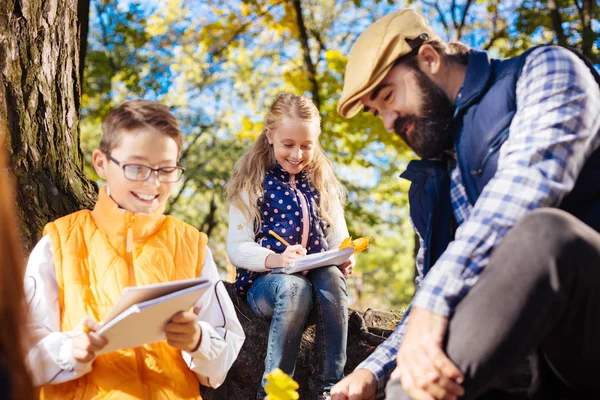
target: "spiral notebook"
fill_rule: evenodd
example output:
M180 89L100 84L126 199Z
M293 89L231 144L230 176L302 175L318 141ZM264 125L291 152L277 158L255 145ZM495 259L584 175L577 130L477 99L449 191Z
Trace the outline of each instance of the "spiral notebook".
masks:
M297 259L293 261L287 266L279 269L281 273L292 274L317 268L325 266L330 266L334 265L337 266L341 265L349 259L354 252L354 247L352 246L335 249L323 252L311 254Z
M211 287L211 282L203 278L197 278L152 285L125 288L118 302L105 319L97 333L108 340L107 346L95 354L102 354L126 348L131 348L162 341L165 337L164 327L175 314L181 311L189 310L209 287Z

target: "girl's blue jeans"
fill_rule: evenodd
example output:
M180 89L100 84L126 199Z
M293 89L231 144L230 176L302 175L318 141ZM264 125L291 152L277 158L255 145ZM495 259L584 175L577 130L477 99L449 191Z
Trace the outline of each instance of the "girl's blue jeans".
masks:
M274 273L269 273L257 278L247 293L248 304L259 317L271 320L262 386L266 385L266 375L274 369L279 368L289 375L293 374L303 332L311 310L315 307L317 357L318 361L317 394L328 390L343 377L345 363L348 327L348 296L346 280L337 266L330 266L311 270L306 277L299 274L290 275Z

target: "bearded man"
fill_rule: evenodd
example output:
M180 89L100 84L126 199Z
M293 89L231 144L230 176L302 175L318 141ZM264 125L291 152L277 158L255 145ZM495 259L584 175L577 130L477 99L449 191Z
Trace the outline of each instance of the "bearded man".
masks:
M387 384L387 399L460 399L490 398L494 384L534 352L544 379L530 395L542 399L591 397L585 391L599 388L600 324L600 77L590 65L574 51L556 46L539 46L511 59L497 60L458 43L444 44L422 15L403 9L378 20L359 36L349 55L338 112L349 119L362 109L382 118L385 128L399 135L422 159L411 162L402 176L412 181L409 195L411 220L421 240L417 263L419 287L407 313L389 339L332 390L333 400L382 398Z

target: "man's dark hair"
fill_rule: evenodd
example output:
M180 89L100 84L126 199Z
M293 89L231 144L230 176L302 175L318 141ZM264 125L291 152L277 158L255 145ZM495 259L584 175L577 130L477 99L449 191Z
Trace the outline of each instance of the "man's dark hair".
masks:
M447 62L463 65L467 65L468 63L469 47L462 43L455 41L447 43L438 40L424 41L418 38L411 41L408 41L413 50L409 53L397 59L394 64L395 66L401 63L412 67L416 67L416 58L419 48L424 44L430 44Z

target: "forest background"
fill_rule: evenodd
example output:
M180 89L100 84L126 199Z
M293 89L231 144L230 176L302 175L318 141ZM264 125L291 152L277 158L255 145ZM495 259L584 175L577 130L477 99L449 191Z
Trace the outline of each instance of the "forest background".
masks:
M285 91L310 95L322 114L322 142L348 192L346 216L352 237L371 236L371 248L358 256L357 273L348 280L353 308L403 309L413 295L415 236L408 217L407 198L409 184L398 176L415 156L393 133L386 132L378 119L363 113L348 121L336 113L347 55L358 35L375 20L400 8L410 7L424 13L444 40L458 40L474 48L489 51L493 57L510 57L538 44L553 43L577 48L599 68L600 8L597 0L439 0L416 1L351 0L59 0L59 14L68 17L74 13L61 12L60 7L76 7L77 21L64 20L62 31L69 55L79 53L80 63L65 67L53 64L37 72L21 61L21 76L17 65L4 71L5 90L0 95L8 107L0 116L10 130L11 166L17 178L24 239L29 249L39 238L44 222L92 203L99 180L91 166L91 152L98 146L102 120L112 108L129 99L142 98L166 103L179 120L186 137L182 163L187 169L166 210L210 235L210 245L224 279L233 279L232 266L228 264L225 245L228 210L223 190L235 162L262 130L262 119L278 93ZM53 32L48 19L36 23L12 18L22 10L18 1L8 0L0 9L0 24L8 14L7 31L0 27L0 55L21 52L21 60L34 58L41 42L31 35L40 29L31 26L25 40L19 37L18 26L39 24ZM59 106L27 110L32 95L18 96L19 84L24 94L32 91L24 77L40 72L39 82L52 82L54 76L65 76L59 68L73 69L74 83L69 76L56 83L56 94L73 89L74 97L52 97L53 89L40 90L36 99L46 105L60 100ZM53 15L48 2L32 0L42 15ZM48 112L55 113L54 126L45 126L43 120ZM25 50L11 48L11 34L16 44L23 41ZM23 134L30 129L32 134L48 135L52 140Z

